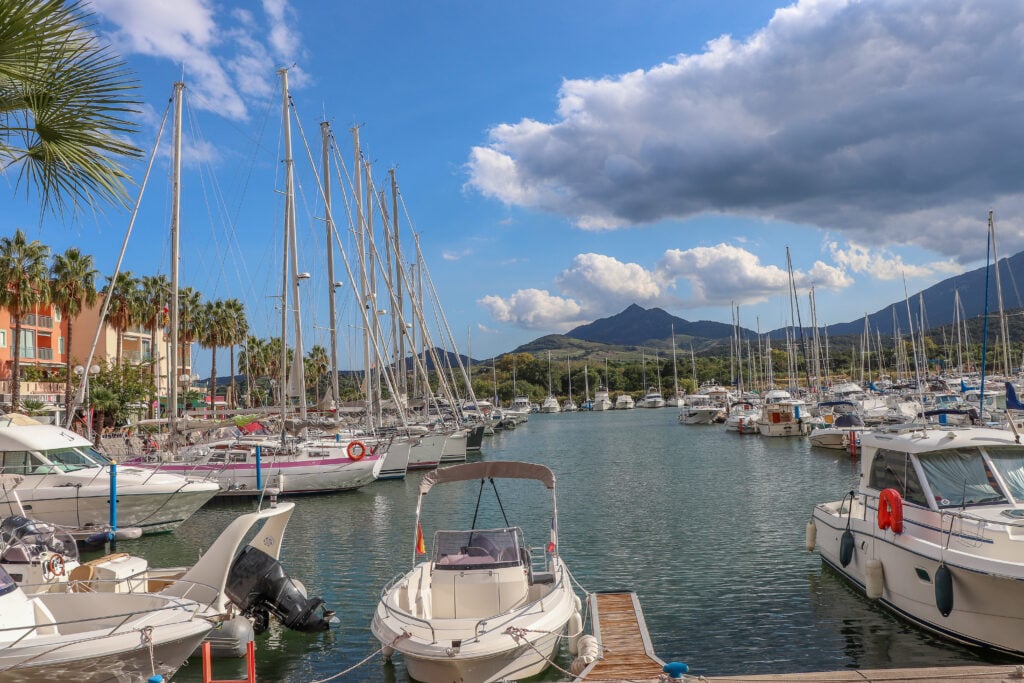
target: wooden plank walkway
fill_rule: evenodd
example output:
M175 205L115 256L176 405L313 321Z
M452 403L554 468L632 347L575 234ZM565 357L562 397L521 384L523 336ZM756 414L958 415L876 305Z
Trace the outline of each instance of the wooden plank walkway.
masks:
M649 679L656 679L661 675L664 662L655 656L636 592L603 592L591 594L590 605L594 634L601 646L601 658L582 671L577 680L598 681Z
M592 683L607 681L662 681L664 663L654 652L637 595L632 591L594 593L588 598L594 634L601 646L601 657L581 672L574 681ZM976 666L934 667L874 670L846 670L829 672L756 674L737 676L704 676L696 680L708 683L766 683L784 681L795 683L895 683L902 681L917 683L1001 683L1024 679L1024 665L980 665Z

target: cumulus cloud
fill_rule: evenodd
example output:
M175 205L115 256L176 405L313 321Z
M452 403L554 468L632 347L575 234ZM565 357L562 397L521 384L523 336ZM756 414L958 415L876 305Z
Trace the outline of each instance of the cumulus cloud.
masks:
M576 301L550 294L547 290L529 289L522 289L505 298L499 296L487 295L476 302L488 309L494 320L529 329L566 331L584 322L579 318L582 308Z
M140 54L159 59L166 59L183 66L193 106L237 121L248 118L248 97L265 97L272 92L275 66L290 63L301 56L300 42L296 34L287 28L287 20L293 21L293 11L285 0L264 0L264 26L249 10L239 9L218 13L210 0L93 0L92 9L114 27L108 35L120 55ZM308 78L296 67L289 84L298 87Z
M572 265L558 276L556 281L562 292L584 303L584 307L591 310L598 306L603 310L620 308L633 303L644 304L658 301L662 294L663 288L654 274L636 263L624 263L610 256L593 253L578 254L574 259Z
M607 229L714 212L761 217L828 228L860 242L919 245L964 261L977 260L987 208L1008 216L1024 214L1024 202L1015 155L1005 153L1024 144L1024 99L1017 96L1024 67L1024 4L1012 0L882 0L802 0L777 12L766 26L748 38L719 37L697 54L682 54L665 63L613 77L564 81L552 123L528 120L494 126L486 143L473 149L468 159L469 187L503 202L563 215L586 229ZM1000 240L1010 254L1024 245L1024 226L1017 220L1001 225Z
M790 289L789 274L784 268L761 263L757 255L743 248L723 243L714 246L667 250L651 269L636 263L624 263L610 256L593 253L579 254L555 280L560 291L556 294L534 289L519 291L507 298L491 295L477 301L489 310L494 320L526 328L567 330L578 324L617 313L630 304L635 303L647 307L657 306L674 310L733 304L755 304L777 296L788 297ZM831 265L819 260L807 271L795 270L793 278L797 289L805 292L808 288L842 290L854 283L844 264Z
M901 256L893 254L886 250L874 250L866 246L852 242L848 243L845 249L833 241L828 247L836 263L854 273L864 273L881 280L896 280L904 277L928 277L938 273L951 274L962 272L962 268L951 259L919 265L905 263Z

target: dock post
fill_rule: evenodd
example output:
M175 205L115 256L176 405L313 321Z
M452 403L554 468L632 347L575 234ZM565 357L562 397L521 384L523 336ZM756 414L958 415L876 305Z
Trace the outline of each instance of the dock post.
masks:
M256 488L261 491L263 487L262 485L261 464L261 446L257 444L255 452L256 481Z
M110 529L109 536L110 546L111 552L116 551L117 515L117 464L112 461L109 467L110 475L110 488L109 521Z

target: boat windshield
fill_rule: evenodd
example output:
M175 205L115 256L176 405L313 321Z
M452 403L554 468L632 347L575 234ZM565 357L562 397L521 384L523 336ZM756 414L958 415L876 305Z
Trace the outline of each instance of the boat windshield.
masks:
M97 452L90 448L70 447L43 451L38 454L50 461L52 470L61 471L72 471L82 469L102 467L107 464L107 460Z
M1004 446L1002 447L988 447L986 451L996 470L1009 489L1010 494L1017 503L1024 503L1024 449L1019 446Z
M964 449L950 449L928 453L920 457L921 465L939 508L956 507L1008 502L985 461L980 450L973 448Z
M4 569L0 568L0 595L4 595L13 591L17 588L17 586L14 580Z
M522 563L522 551L526 548L520 541L522 534L519 528L460 531L435 531L433 548L435 568L459 570L484 567L495 568L516 566Z

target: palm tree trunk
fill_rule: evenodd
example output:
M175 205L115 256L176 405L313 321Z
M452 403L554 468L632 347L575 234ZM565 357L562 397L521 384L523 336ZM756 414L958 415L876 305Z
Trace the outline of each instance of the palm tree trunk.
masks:
M156 406L159 402L159 392L160 356L156 341L156 325L150 329L151 343L150 347L153 388L154 394L153 399L150 403L148 414L150 418L154 418L156 413Z
M216 353L217 347L213 345L211 353L211 374L209 383L210 389L210 396L213 419L216 419L216 381L217 377L216 372Z
M11 412L18 412L20 398L20 383L19 379L20 371L20 339L21 335L20 314L15 319L14 333L13 337L11 387Z
M73 322L69 315L67 324L66 361L65 402L65 424L71 413L72 397L72 359L71 354L72 342Z

